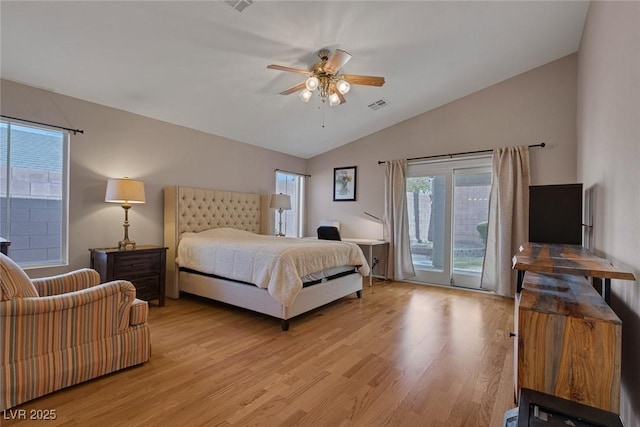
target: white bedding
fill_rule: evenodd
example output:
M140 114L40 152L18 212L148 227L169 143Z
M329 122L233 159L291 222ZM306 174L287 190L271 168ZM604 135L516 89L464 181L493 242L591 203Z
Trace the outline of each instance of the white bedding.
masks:
M177 262L179 266L235 280L251 283L261 288L266 288L271 296L286 307L290 307L302 288L302 277L330 268L347 265L361 266L357 269L362 276L369 275L369 266L359 246L349 242L267 236L229 228L217 228L195 233L182 233L178 247Z

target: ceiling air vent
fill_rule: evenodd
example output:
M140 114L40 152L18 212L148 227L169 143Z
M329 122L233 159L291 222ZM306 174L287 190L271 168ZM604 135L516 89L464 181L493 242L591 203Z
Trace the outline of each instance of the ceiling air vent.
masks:
M379 100L374 102L368 105L369 108L375 111L387 106L388 104L388 102L386 100L382 99Z
M246 8L252 4L253 4L254 0L226 0L225 3L232 7L239 12L243 12Z

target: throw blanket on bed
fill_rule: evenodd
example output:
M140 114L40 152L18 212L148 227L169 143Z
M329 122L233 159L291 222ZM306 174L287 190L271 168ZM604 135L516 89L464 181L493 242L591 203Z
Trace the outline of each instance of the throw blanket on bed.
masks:
M261 288L266 288L273 298L287 307L291 306L303 286L300 277L333 267L348 265L359 266L358 270L361 275L365 276L369 274L369 267L361 250L356 244L347 242L267 236L229 228L218 228L196 233L183 233L178 248L177 262L179 266L235 280L251 283Z

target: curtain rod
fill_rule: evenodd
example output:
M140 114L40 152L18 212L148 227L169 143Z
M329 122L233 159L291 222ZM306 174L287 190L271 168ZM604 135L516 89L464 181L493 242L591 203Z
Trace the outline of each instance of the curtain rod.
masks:
M2 117L7 119L20 121L28 123L36 124L64 130L71 132L75 134L79 133L84 134L84 131L80 129L73 129L65 127L54 125L44 123L35 121L12 117L4 115L0 115Z
M463 152L448 154L437 155L427 156L422 157L408 158L407 161L420 160L430 159L434 158L447 157L451 158L455 156L486 153L490 153L494 151L493 149L486 149L488 150L483 150ZM543 142L539 144L528 145L529 148L540 147L545 147L547 143ZM382 164L386 161L378 161L378 164Z
M275 172L282 172L291 174L301 176L307 177L311 177L311 175L294 172L284 170L280 169L275 169Z

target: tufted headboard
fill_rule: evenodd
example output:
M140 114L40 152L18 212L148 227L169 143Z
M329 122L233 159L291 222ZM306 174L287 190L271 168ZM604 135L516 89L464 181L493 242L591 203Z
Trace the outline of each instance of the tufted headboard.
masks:
M168 248L167 256L166 295L172 298L178 298L177 269L175 261L177 254L177 246L181 234L185 232L198 232L213 228L229 227L266 235L273 227L269 210L270 195L262 195L254 193L233 192L178 186L164 187L164 243Z

